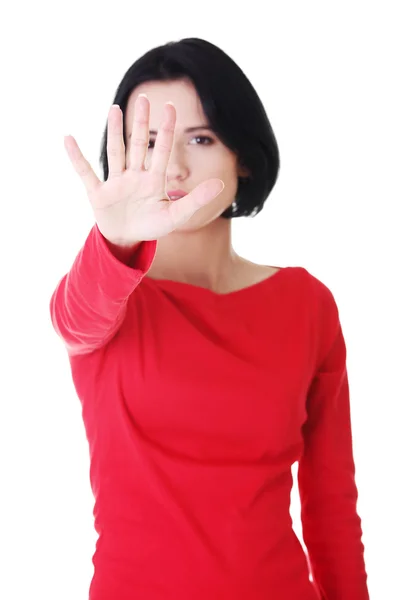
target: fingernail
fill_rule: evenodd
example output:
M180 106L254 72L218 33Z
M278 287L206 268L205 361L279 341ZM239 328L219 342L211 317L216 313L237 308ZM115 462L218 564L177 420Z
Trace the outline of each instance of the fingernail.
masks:
M147 94L143 93L142 93L137 96L139 97L143 97L141 96L148 98Z

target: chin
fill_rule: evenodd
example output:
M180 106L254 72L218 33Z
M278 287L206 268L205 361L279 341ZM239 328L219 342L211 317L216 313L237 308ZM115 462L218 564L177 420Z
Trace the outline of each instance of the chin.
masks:
M192 218L183 225L179 227L178 227L173 231L177 232L186 233L198 231L202 229L207 226L210 222L209 221L205 222L195 222Z
M203 229L215 221L220 221L221 215L233 202L217 197L215 204L213 201L197 210L188 221L181 226L175 229L174 231L181 232L191 232ZM223 221L227 221L224 218Z
M223 211L207 218L202 218L200 214L196 213L183 225L177 228L175 231L187 232L200 230L206 227L215 221L219 220L220 215Z

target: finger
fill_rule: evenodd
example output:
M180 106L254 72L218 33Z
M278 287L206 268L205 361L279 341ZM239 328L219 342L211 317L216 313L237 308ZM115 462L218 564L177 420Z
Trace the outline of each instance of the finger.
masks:
M176 109L172 103L166 103L164 110L164 116L156 138L156 140L152 155L151 164L149 170L153 173L165 177L167 168L171 153L174 138L174 134L176 122Z
M222 180L216 178L205 181L188 194L180 199L169 203L169 213L175 228L180 226L187 222L192 215L200 208L215 199L223 190L225 186Z
M122 111L118 105L113 105L110 109L108 117L107 144L107 152L109 172L108 177L120 176L125 169L125 146L123 138L123 126Z
M144 170L144 166L147 154L149 135L149 119L150 105L147 97L139 95L135 103L133 124L131 136L129 163L129 169L136 171L140 171Z
M64 145L75 170L80 177L88 193L93 192L101 183L88 162L83 155L74 137L69 135L64 137Z

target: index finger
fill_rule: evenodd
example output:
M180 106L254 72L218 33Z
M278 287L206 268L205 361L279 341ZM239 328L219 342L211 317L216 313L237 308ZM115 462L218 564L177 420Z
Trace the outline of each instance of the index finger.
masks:
M149 171L165 176L173 144L176 121L176 110L174 104L171 102L167 102L164 108L164 118L158 131L150 165Z

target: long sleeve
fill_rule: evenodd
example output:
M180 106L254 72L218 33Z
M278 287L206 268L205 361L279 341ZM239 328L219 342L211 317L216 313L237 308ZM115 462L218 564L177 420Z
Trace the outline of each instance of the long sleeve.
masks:
M69 272L61 279L52 295L50 302L51 321L55 330L64 342L70 356L89 353L106 344L116 333L124 320L128 299L152 264L156 250L156 241L141 242L135 250L129 265L117 259L110 250L96 223L89 234L82 248L78 254Z
M310 386L307 402L308 419L303 427L304 451L299 463L298 480L304 541L307 548L313 577L324 600L369 600L362 537L361 520L357 512L358 492L355 481L355 466L353 457L349 386L346 362L346 347L336 305L333 320L335 331L334 339Z

